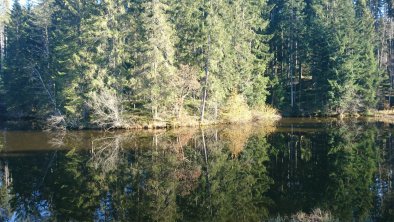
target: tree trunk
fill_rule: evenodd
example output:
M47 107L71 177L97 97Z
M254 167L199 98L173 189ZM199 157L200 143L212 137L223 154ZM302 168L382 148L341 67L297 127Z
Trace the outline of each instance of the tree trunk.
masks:
M10 175L9 171L8 162L5 162L4 170L5 184L6 187L10 186L11 182L10 184Z
M202 99L201 104L201 110L200 121L201 123L205 120L204 119L206 104L207 92L209 73L209 58L211 43L211 36L209 33L208 38L208 47L205 64L205 77L204 82Z
M302 64L300 60L299 65L299 99L298 97L299 103L299 109L301 109L301 105L302 101L301 102L302 86Z

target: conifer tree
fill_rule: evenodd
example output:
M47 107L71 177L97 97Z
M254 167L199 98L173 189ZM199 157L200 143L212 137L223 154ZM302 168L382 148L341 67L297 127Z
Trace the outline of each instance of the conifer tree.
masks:
M41 74L40 67L48 59L44 53L45 45L45 40L42 38L43 34L42 30L36 23L37 18L33 12L31 7L23 8L18 1L14 1L10 21L6 30L8 39L6 51L5 66L3 72L4 87L6 95L8 108L11 115L32 116L38 116L45 115L46 112L54 109L48 96L48 92L46 83L49 77Z
M148 101L147 106L151 111L153 118L158 118L161 112L170 110L172 109L175 90L171 83L176 72L175 63L175 50L176 38L174 28L170 22L169 17L169 5L166 1L160 0L148 0L140 2L140 8L142 12L138 17L140 24L140 30L142 34L138 40L141 42L139 54L137 58L139 78L137 78L140 98Z
M355 62L355 65L358 73L356 79L356 83L358 86L358 93L361 97L360 101L361 111L366 111L375 108L377 104L377 92L381 79L379 71L377 58L375 55L377 38L376 37L374 25L374 20L365 0L358 0L355 4L356 19L359 21L356 24L357 37L358 41L356 42L357 46L357 53L359 57Z
M316 69L323 71L320 73L313 73L317 80L319 89L317 93L321 95L327 94L327 103L322 105L327 113L352 113L362 111L370 107L374 107L375 103L378 78L375 58L373 55L374 48L371 44L375 41L371 32L373 29L373 24L369 17L370 15L366 8L365 3L356 2L356 6L352 1L345 1L341 4L338 4L334 1L329 1L319 7L325 11L320 11L319 19L323 28L330 34L326 37L327 45L329 50L325 58L322 62L323 67ZM364 14L361 19L360 14ZM320 100L324 103L324 100Z
M23 59L24 54L22 52L24 45L24 37L23 28L26 24L25 12L22 8L18 1L14 1L9 23L6 30L6 34L8 39L8 42L6 51L7 55L5 63L7 63L3 69L3 74L2 78L4 82L4 87L6 94L7 101L7 105L10 110L27 110L32 108L27 103L26 99L31 100L25 97L29 95L28 88L26 88L28 82L30 78L24 75L25 73L24 66L26 65L27 61ZM13 101L17 101L21 104L12 104ZM19 86L24 86L18 90L14 90Z
M4 64L5 51L6 37L5 27L9 19L10 1L8 0L4 0L0 1L0 57L0 64L2 68Z
M253 2L240 0L232 2L229 6L230 10L230 14L228 22L228 27L230 27L231 41L229 53L232 59L231 64L227 64L227 67L233 67L232 70L235 73L226 73L233 78L229 80L233 84L232 88L237 91L247 96L249 105L255 106L264 104L268 93L266 89L268 81L268 78L264 76L267 63L270 58L268 51L267 43L268 37L263 34L268 24L264 19L264 12L266 5L264 1L255 1Z
M354 40L357 36L354 28L355 24L355 13L352 1L344 1L343 4L339 4L335 1L329 1L321 6L326 6L322 14L318 15L320 21L331 35L327 40L327 44L332 46L330 53L329 51L328 58L331 63L323 71L322 75L318 73L314 73L314 74L318 80L319 88L318 93L327 95L327 102L322 101L321 107L324 108L324 112L329 112L342 113L350 111L352 112L357 109L356 104L353 99L357 96L357 91L355 83L356 74L354 65L357 55L354 49L355 45Z
M301 59L302 54L305 58L305 53L302 53L303 40L305 33L305 1L301 0L291 0L289 1L269 1L269 3L273 8L270 19L270 25L268 31L273 36L269 45L274 57L271 63L271 73L272 79L275 84L274 88L272 89L273 97L271 103L283 108L283 106L290 107L291 111L295 109L296 97L296 87L295 83L297 78L299 83L301 81L302 69L301 61L307 58ZM287 90L289 85L290 90Z
M56 78L58 95L62 107L64 107L64 112L69 118L69 122L75 122L88 121L89 115L89 108L87 104L89 98L89 94L98 82L94 79L99 72L98 68L101 65L97 58L99 57L98 48L102 42L100 38L96 39L97 35L94 31L99 31L101 27L99 26L94 29L94 25L100 25L95 19L99 12L100 3L92 0L69 0L65 1L55 1L54 5L55 9L53 21L54 29L52 33L54 41L53 48L54 69L57 74Z
M147 115L151 118L167 120L184 115L199 116L200 121L219 119L221 110L231 110L231 98L237 98L250 108L265 105L268 94L271 103L288 115L338 114L368 111L376 107L378 96L383 100L389 88L394 85L392 61L393 56L392 7L391 1L343 0L279 0L275 1L219 0L181 0L177 1L161 0L40 0L22 7L16 0L8 17L7 13L9 1L3 0L0 4L0 19L1 89L9 111L24 116L41 117L47 115L65 115L74 126L92 123L107 125L98 123L99 113L107 115L123 115L123 107L131 115ZM108 107L103 98L113 101L116 107Z

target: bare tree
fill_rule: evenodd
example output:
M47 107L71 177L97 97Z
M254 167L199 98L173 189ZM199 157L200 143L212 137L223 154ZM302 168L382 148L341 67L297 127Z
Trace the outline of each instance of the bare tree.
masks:
M108 89L105 88L99 92L92 93L91 97L88 104L92 111L92 123L102 128L110 129L113 128L129 128L130 126L123 116L124 110L122 103L122 100L118 94Z
M178 92L176 96L175 107L175 113L178 119L182 114L183 105L185 100L187 96L194 92L196 93L199 89L200 88L200 84L197 77L198 73L198 72L197 68L189 66L190 65L181 65L178 70L175 78L173 82L174 86L174 87L178 89Z

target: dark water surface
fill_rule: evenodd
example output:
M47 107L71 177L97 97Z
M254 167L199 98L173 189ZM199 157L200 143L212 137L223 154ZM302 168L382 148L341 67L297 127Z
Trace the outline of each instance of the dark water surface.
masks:
M269 221L279 217L288 218L300 211L308 213L317 208L331 213L333 218L343 221L394 221L394 129L392 125L363 121L353 122L324 119L285 119L274 125L248 125L194 129L187 128L170 131L148 131L110 132L84 131L61 133L48 133L40 131L27 131L5 130L0 132L0 221Z

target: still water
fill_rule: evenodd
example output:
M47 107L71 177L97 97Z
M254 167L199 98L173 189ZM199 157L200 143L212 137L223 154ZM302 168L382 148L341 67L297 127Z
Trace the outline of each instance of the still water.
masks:
M57 132L3 130L0 135L0 221L280 221L301 212L309 213L315 209L331 213L332 218L341 221L394 221L394 125L361 120L354 122L325 119L284 119L273 125L256 124L198 129L185 128L169 131L129 131L105 132L95 131Z

